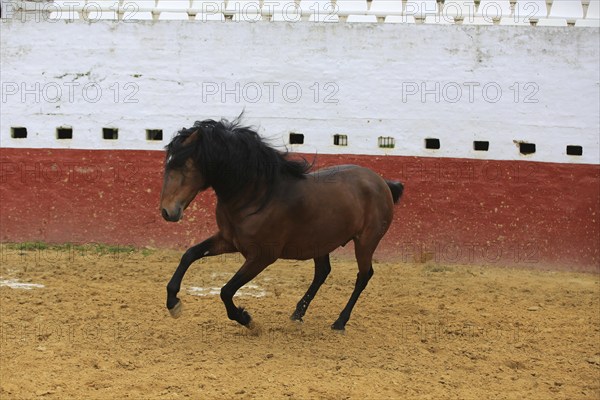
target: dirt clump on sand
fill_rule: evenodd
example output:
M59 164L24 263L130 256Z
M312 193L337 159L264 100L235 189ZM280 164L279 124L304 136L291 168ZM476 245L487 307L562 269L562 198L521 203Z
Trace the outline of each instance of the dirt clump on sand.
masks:
M309 308L302 324L288 319L312 279L313 263L281 261L268 268L234 298L236 305L245 306L262 329L258 336L228 320L218 291L242 264L239 254L199 261L188 270L180 295L184 308L181 318L172 320L165 307L166 285L179 260L181 252L66 248L20 249L8 246L3 252L0 272L1 328L0 399L130 398L135 399L225 398L363 399L380 398L459 398L596 399L600 397L600 288L598 275L496 267L444 266L436 264L374 263L375 274L360 299L344 334L329 329L350 296L357 271L356 263L332 259L333 271ZM34 283L45 287L18 288L23 283Z

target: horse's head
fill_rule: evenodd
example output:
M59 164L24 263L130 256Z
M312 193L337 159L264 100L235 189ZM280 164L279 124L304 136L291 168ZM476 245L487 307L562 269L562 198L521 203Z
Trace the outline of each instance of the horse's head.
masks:
M199 133L198 129L191 129L187 131L181 131L171 142L166 149L166 154L163 185L161 194L160 205L163 218L168 221L173 222L179 221L183 217L183 212L198 193L198 192L207 188L206 180L200 171L195 161L195 156L197 153L197 142Z
M286 159L286 154L272 148L262 141L256 130L239 125L239 118L232 122L224 120L218 121L211 120L197 121L192 128L181 130L166 147L166 157L163 186L160 206L164 220L175 222L181 220L183 212L198 193L212 186L217 197L222 204L233 204L238 208L249 207L252 203L258 211L263 208L273 194L274 186L285 177L303 178L311 166L304 161L295 161Z

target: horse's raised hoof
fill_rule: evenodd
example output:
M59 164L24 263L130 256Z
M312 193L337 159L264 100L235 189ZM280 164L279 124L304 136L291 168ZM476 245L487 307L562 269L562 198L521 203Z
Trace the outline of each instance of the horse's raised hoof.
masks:
M237 322L238 322L242 325L247 326L251 323L252 319L249 313L242 307L238 307L238 317Z
M173 308L169 309L169 314L170 312L171 317L175 318L179 318L181 316L183 308L182 303L181 301L178 301L176 305Z

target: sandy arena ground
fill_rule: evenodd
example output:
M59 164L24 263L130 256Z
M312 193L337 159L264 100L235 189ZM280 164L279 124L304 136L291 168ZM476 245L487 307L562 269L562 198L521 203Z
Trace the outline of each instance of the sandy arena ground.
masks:
M357 271L354 263L333 260L333 271L310 308L302 325L287 319L312 279L312 262L280 262L270 267L233 300L246 307L264 331L257 337L228 320L216 288L222 286L241 264L237 255L197 262L187 274L180 297L185 305L182 317L173 321L164 307L165 287L178 262L180 252L151 251L117 252L112 249L63 250L3 248L0 274L1 324L0 399L70 399L292 398L359 399L383 398L472 399L488 398L509 399L600 399L600 290L599 275L427 264L374 264L375 274L359 302L344 334L333 332L329 327L348 300ZM28 290L11 288L12 279L46 286Z

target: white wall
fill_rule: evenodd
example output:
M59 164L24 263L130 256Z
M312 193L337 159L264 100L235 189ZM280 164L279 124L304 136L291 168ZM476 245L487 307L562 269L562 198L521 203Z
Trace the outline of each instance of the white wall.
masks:
M300 152L382 154L589 163L600 163L599 130L600 91L598 29L494 26L444 26L424 25L195 22L168 21L124 23L105 22L23 22L3 20L0 25L2 100L0 139L1 147L40 147L160 149L177 129L191 125L196 119L234 117L245 109L248 123L260 125L262 133L276 144L286 144L289 131L305 134L305 144L292 147ZM146 128L159 128L165 131L164 142L154 143L144 140ZM529 141L537 144L537 152L529 156L520 155L515 141ZM74 127L73 140L55 140L55 128L62 125ZM395 149L378 149L377 136L392 136L397 140ZM101 127L119 128L118 141L102 140ZM11 139L11 126L28 127L28 139ZM349 147L333 147L333 134L348 134ZM583 157L565 156L566 145L583 145ZM441 150L424 149L425 137L441 138ZM490 140L489 152L473 152L472 141ZM282 89L287 83L292 98L297 87L303 90L297 103L285 98ZM424 85L435 90L423 99L420 94L410 95L406 92ZM223 86L234 90L224 98L206 92ZM452 103L457 86L463 89L462 99ZM315 83L319 84L320 99L314 101ZM256 86L263 88L262 96L256 100ZM502 96L495 102L496 87L502 89ZM469 85L475 88L474 97L469 100ZM323 97L335 91L331 103ZM487 100L481 89L488 84ZM270 99L269 85L275 89ZM57 100L57 88L63 95Z

